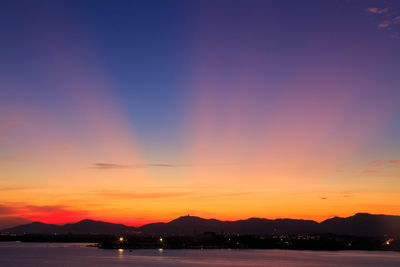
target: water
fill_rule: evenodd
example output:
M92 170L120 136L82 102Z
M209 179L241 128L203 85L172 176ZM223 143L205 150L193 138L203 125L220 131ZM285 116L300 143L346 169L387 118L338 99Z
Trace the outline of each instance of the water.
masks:
M94 247L86 247L88 244L54 243L34 243L0 242L0 266L119 266L224 266L400 266L400 252L366 251L304 251L282 250L229 250L225 249L211 250L127 250L105 250Z

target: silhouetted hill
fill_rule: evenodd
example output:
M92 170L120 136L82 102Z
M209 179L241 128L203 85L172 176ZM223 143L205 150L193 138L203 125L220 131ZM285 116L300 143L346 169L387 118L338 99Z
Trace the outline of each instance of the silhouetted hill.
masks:
M347 235L368 236L380 236L385 234L396 235L400 235L400 216L382 215L373 215L366 213L358 213L353 216L345 218L337 217L332 218L324 221L320 223L320 232L339 234Z
M345 218L335 217L324 221L320 223L312 220L278 219L272 220L260 218L250 218L245 220L231 221L222 221L214 219L207 219L191 216L186 216L180 217L167 223L158 223L148 224L138 228L143 234L166 234L191 235L206 232L210 232L230 234L270 235L277 234L304 234L308 233L313 234L326 233L346 235L367 236L381 236L385 234L396 235L400 235L400 216L382 215L373 215L365 213L358 213L353 216Z
M62 234L70 233L75 234L130 234L153 235L194 235L209 232L229 234L254 235L297 234L319 234L328 233L340 235L369 236L400 235L400 216L382 215L374 215L363 213L358 213L353 216L345 218L335 217L324 221L320 223L310 220L278 219L272 220L260 218L250 218L246 220L230 221L222 221L214 219L205 219L193 216L183 216L166 223L151 223L137 228L124 225L90 220L84 220L77 223L66 224L61 226L41 223L37 222L18 226L13 228L6 229L0 232L20 234L30 233L31 234L51 234L55 233Z
M199 217L191 216L184 216L173 220L167 223L154 223L145 225L139 228L140 231L145 234L165 234L169 235L173 234L182 235L188 235L199 234L205 232L220 232L224 230L224 226L222 221L217 220L213 219L204 219Z
M0 232L4 232L18 234L55 234L53 233L62 234L69 234L67 233L76 234L127 234L135 232L137 228L128 226L121 224L117 224L91 220L86 219L76 223L72 223L61 225L46 224L38 222L31 223L3 230Z
M17 226L12 228L2 230L2 232L6 232L18 234L48 234L59 233L61 230L61 226L51 224L47 224L39 222L35 222L31 223Z
M206 232L210 232L230 234L283 234L306 233L313 233L318 225L318 223L314 221L283 219L272 220L257 218L251 218L246 220L230 221L222 221L214 219L207 219L191 216L184 216L167 223L156 223L145 225L139 228L144 234L166 234L191 235Z
M118 224L99 221L91 220L86 219L76 223L66 224L63 226L63 230L68 233L79 234L89 234L87 233L96 234L106 234L127 233L135 232L136 228L135 227L127 226L122 224Z

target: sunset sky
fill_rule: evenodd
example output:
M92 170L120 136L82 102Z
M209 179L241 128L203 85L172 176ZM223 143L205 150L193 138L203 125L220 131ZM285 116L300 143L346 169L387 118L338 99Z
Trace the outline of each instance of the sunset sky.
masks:
M223 1L49 1L5 1L0 1L0 222L23 219L51 223L75 222L87 218L136 225L157 221L167 221L186 214L225 220L245 219L251 217L312 219L320 221L333 216L350 216L357 212L400 215L400 1L337 0L323 1Z

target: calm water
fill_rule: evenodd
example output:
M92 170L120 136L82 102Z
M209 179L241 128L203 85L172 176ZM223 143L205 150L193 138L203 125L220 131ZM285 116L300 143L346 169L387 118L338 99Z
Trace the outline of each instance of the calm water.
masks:
M104 250L93 247L86 247L87 244L55 243L32 243L0 242L0 266L116 266L122 266L126 265L135 266L340 266L400 266L400 252L341 251L337 252L329 252L278 250L166 250L162 251L154 250L125 250L121 251L115 250Z

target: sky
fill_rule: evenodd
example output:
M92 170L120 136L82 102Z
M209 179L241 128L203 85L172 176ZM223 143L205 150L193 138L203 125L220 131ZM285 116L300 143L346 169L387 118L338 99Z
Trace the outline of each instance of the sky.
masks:
M158 221L168 221L186 214L224 220L246 219L250 217L311 219L319 221L335 216L350 216L358 212L400 215L400 2L359 0L303 1L223 1L89 1L36 1L0 1L0 226L29 220L50 223L75 222L86 218L137 225Z

